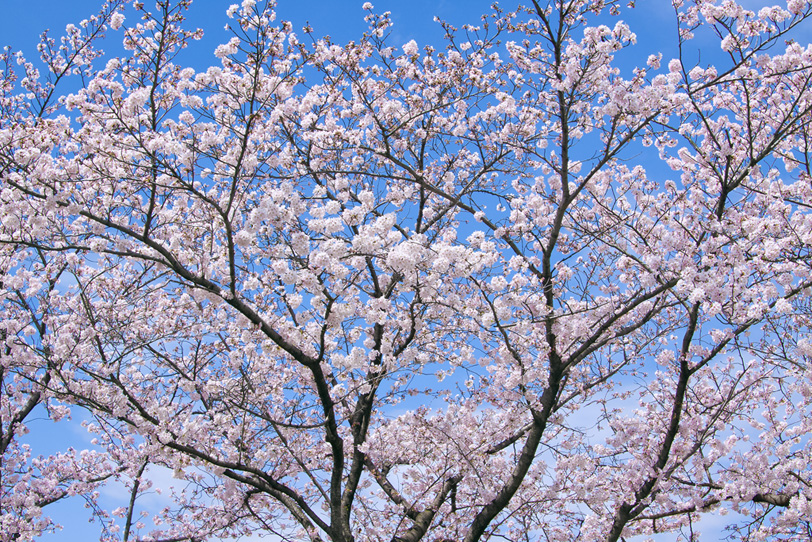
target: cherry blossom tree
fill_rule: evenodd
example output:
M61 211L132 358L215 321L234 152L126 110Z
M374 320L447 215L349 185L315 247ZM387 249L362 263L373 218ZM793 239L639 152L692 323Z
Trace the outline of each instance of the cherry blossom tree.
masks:
M22 56L5 53L0 102L0 209L2 540L32 540L51 527L46 504L65 498L84 498L101 522L103 540L204 540L267 534L289 541L624 540L672 532L671 539L697 540L702 516L729 514L729 535L740 540L807 540L812 534L812 342L808 336L812 308L812 48L792 40L812 12L807 0L751 11L731 1L674 0L675 58L637 49L626 4L609 0L536 1L511 13L495 9L476 26L444 27L443 47L392 43L389 17L366 3L368 32L345 45L275 20L274 5L246 0L227 9L233 37L215 50L215 65L203 71L184 66L184 49L203 35L183 23L188 1L159 0L154 10L140 2L106 4L99 16L69 30L59 46L46 38L40 51L47 75ZM57 420L80 411L96 447L37 457L24 441L26 421L35 411ZM155 468L170 469L183 485L168 507L151 512L142 503ZM115 481L127 488L127 503L111 511L98 500L98 487ZM123 36L124 55L104 55L97 46L104 35ZM711 64L695 53L698 40L715 43ZM644 57L634 70L624 68L634 53Z

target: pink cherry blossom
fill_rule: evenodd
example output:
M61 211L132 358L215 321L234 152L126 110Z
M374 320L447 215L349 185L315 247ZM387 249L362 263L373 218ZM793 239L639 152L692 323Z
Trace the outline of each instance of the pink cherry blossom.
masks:
M3 53L0 79L0 540L34 540L57 529L48 506L65 498L84 501L102 540L224 540L266 535L309 541L627 540L664 534L695 540L704 516L723 513L731 536L743 540L805 539L812 514L812 345L812 182L812 47L796 41L812 15L808 1L752 11L730 0L675 2L675 55L642 49L624 3L589 0L539 2L511 13L497 9L476 26L443 25L447 43L437 48L393 41L392 20L365 3L367 32L347 45L295 32L291 23L276 20L273 2L246 0L227 9L234 36L212 51L211 68L185 67L181 53L202 35L183 20L188 2L108 2L97 17L68 28L62 41L43 41L39 68L21 54ZM88 440L43 454L35 449L44 421L83 427ZM123 56L101 53L103 39L122 39Z

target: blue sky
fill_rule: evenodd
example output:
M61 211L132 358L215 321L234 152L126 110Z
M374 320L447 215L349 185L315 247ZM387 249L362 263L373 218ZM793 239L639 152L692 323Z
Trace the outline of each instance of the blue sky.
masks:
M15 50L22 50L30 57L34 58L40 33L47 28L53 37L58 37L68 23L76 23L98 11L101 0L0 0L3 16L0 20L0 47L9 45ZM391 40L396 47L414 38L420 46L427 43L438 44L443 36L440 26L432 20L436 16L457 26L467 23L477 24L481 15L490 12L491 0L378 0L372 2L376 12L391 11L394 24ZM298 30L308 21L318 36L329 34L336 42L344 42L358 38L365 29L363 0L279 0L277 8L278 18L292 21ZM639 3L629 21L639 38L638 54L645 60L646 54L674 46L676 35L673 20L673 12L669 0L648 0ZM191 24L204 29L206 36L196 51L201 61L212 63L216 61L211 53L216 45L228 38L223 28L228 21L224 13L233 0L196 0L188 13ZM504 9L515 9L516 2L500 2ZM762 3L762 0L751 0L745 3ZM119 40L112 34L114 44Z
M34 51L40 32L47 27L55 35L63 30L66 24L75 23L95 13L101 3L97 0L1 0L3 16L0 20L0 44L30 52ZM413 0L406 2L395 0L380 0L373 3L376 12L391 11L395 24L393 40L404 43L414 38L419 43L430 41L437 42L442 34L432 17L438 16L455 24L476 23L480 15L489 11L492 2L487 0ZM308 20L318 35L328 34L335 40L340 42L357 38L366 27L364 20L363 0L307 0L303 1L281 0L277 8L279 18L293 21L297 30ZM193 3L189 16L192 23L204 29L211 40L223 35L222 29L227 21L225 11L233 1L225 0L199 0ZM32 7L37 11L32 15Z

